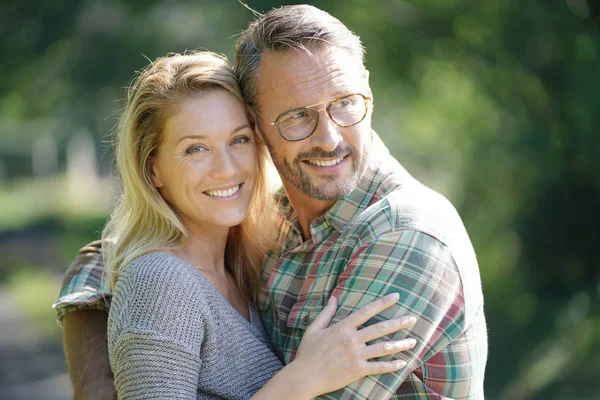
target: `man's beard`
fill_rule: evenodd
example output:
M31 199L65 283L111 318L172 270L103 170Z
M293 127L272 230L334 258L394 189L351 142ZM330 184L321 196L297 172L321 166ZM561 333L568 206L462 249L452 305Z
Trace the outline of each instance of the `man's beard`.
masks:
M366 169L368 156L368 150L359 155L351 145L338 146L333 152L327 152L319 148L314 148L297 156L292 163L279 156L269 141L265 137L265 142L268 148L275 166L282 179L306 195L312 198L323 201L335 201L347 195L356 188ZM347 156L352 164L352 171L350 176L341 181L338 173L326 175L321 175L320 178L330 182L339 181L332 191L321 186L329 186L325 184L318 185L313 182L309 174L306 174L300 164L302 163L301 159L312 158L320 158L333 159L338 158L343 155Z

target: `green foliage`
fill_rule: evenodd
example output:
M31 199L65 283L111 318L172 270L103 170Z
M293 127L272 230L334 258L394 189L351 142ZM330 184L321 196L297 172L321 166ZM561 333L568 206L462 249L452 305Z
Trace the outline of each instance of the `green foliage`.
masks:
M31 326L36 334L43 337L57 336L59 329L55 321L55 312L49 305L55 302L60 288L61 279L59 275L48 270L42 269L37 266L26 266L22 265L17 267L9 277L1 288L2 290L7 292L15 302L17 306L17 312L23 317L23 322Z

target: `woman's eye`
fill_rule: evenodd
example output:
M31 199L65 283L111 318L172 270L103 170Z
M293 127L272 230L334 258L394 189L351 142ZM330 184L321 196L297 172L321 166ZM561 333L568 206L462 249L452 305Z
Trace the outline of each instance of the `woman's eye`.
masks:
M201 145L196 144L188 147L185 152L187 153L185 154L193 154L198 153L203 151L207 151L205 147Z
M249 143L251 140L251 138L245 135L241 135L243 136L238 136L233 139L231 143L234 144L242 144Z

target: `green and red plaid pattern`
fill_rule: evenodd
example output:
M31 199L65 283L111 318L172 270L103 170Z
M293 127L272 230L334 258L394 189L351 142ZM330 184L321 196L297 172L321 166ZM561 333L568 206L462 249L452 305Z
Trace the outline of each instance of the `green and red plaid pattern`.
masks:
M395 334L394 338L412 337L418 340L416 347L391 358L397 357L408 361L407 367L397 373L366 377L341 390L320 397L326 399L483 399L483 381L487 355L487 335L478 265L470 241L458 214L446 199L417 182L391 157L377 139L378 145L374 153L379 161L373 160L357 189L344 198L337 201L331 209L311 224L311 238L303 242L298 221L284 193L278 195L280 215L278 223L279 234L278 247L269 253L264 266L258 307L265 325L286 364L293 360L305 329L326 304L330 296L338 298L339 307L333 321L338 321L371 301L393 292L401 294L396 307L375 318L367 324L409 314L417 317L417 322L411 331Z
M112 291L109 283L104 273L104 266L102 258L100 241L94 241L81 248L77 256L68 268L64 277L59 298L53 306L56 312L57 321L62 327L62 320L64 315L69 312L77 310L102 310L108 312L112 295Z

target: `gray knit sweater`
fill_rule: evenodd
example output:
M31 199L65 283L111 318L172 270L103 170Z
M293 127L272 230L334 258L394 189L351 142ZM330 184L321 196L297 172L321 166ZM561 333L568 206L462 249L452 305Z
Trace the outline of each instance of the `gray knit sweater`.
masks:
M108 344L110 362L119 399L245 399L250 397L264 385L282 366L255 310L250 307L250 322L240 315L196 268L187 262L167 253L152 253L139 258L125 267L115 287L108 322Z

